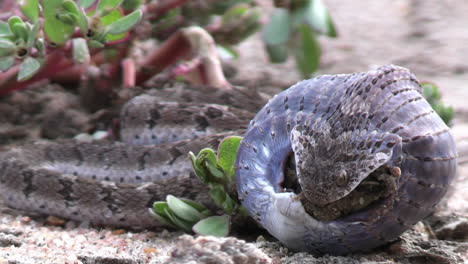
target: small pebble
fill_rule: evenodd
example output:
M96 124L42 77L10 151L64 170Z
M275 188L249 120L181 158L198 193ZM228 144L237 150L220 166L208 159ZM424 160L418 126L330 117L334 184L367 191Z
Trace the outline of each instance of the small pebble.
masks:
M63 219L58 217L52 216L48 216L46 220L46 223L50 225L57 226L64 226L66 223L67 222Z

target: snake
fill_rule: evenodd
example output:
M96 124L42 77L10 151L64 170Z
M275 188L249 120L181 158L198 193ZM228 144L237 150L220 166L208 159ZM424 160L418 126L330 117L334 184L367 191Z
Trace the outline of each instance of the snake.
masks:
M243 135L235 163L235 186L239 200L255 221L283 244L294 250L341 255L353 252L369 250L397 239L400 234L431 213L447 191L456 174L457 158L455 143L449 129L424 98L418 80L408 69L389 64L370 71L349 74L323 75L300 82L274 96L263 106L265 100L249 95L240 99L238 90L220 96L208 103L161 102L159 98L147 95L136 96L121 109L121 142L79 142L75 141L43 142L12 148L0 154L0 194L6 205L18 209L103 225L150 228L159 225L147 211L154 201L162 200L169 194L195 200L212 208L208 187L201 183L191 171L187 153L191 151L195 153L206 147L216 148L223 138L230 135Z

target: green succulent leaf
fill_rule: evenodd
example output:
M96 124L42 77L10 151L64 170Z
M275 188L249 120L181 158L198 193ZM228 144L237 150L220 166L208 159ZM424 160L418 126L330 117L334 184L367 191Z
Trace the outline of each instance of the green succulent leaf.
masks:
M0 72L4 72L11 68L13 66L15 59L15 57L13 56L8 56L6 57L0 57Z
M199 165L196 157L193 152L189 152L189 157L192 164L192 168L194 171L196 175L202 182L207 183L208 181L208 175L206 169Z
M309 0L309 2L303 9L299 11L299 13L303 12L304 17L304 21L310 25L313 29L322 34L324 34L330 37L337 37L337 32L328 10L324 4L322 0Z
M31 29L28 33L27 47L29 48L33 47L36 40L36 36L40 27L40 23L38 22L33 25Z
M219 237L224 237L228 235L229 234L230 224L230 216L228 215L224 215L222 216L213 216L203 219L193 226L193 232L194 232L201 235L209 235Z
M181 199L181 200L194 208L198 211L203 215L205 216L209 216L212 215L212 212L202 204L196 202L192 200L186 199Z
M107 26L108 26L117 21L123 17L124 17L122 13L119 9L115 9L105 16L101 17L100 19L104 27L105 25L106 27L103 33L103 41L108 42L118 41L119 40L125 37L126 35L125 33L119 34L111 34L107 31L109 30Z
M91 48L103 48L105 45L102 43L98 41L94 40L89 40L88 42L88 46Z
M108 32L111 34L119 34L127 32L133 27L141 20L142 16L142 11L140 10L136 10L128 15L114 22L108 26Z
M218 207L222 207L223 204L226 199L226 196L227 194L224 189L223 186L219 185L214 185L216 186L212 186L210 191L209 192L210 196L211 196L215 203Z
M274 45L266 44L266 50L270 60L273 63L282 63L286 61L288 57L288 47L286 43L281 43L283 44L278 44Z
M132 11L136 9L143 4L144 0L124 0L121 6L124 10L128 11Z
M213 185L215 186L211 186L210 195L215 202L215 203L218 207L222 208L224 212L228 214L232 214L238 206L238 204L228 195L223 186L219 185Z
M164 210L167 216L171 221L171 222L179 228L187 232L191 232L193 224L186 221L176 216L169 208Z
M65 13L63 14L57 14L57 19L62 22L68 25L75 25L75 16L74 18L73 14Z
M226 193L226 198L223 204L222 203L222 208L227 214L232 215L237 208L238 208L238 204L227 194Z
M28 38L28 31L26 23L24 23L20 17L16 16L11 16L8 21L9 27L11 31L16 38L17 39L21 39L26 42Z
M40 62L36 59L31 57L27 57L22 63L20 66L18 75L17 80L20 81L24 81L30 78L39 70L41 66Z
M432 107L445 123L450 126L452 121L454 117L454 109L450 106L445 106L442 101L442 96L438 88L435 84L426 82L425 83L421 83L422 91L423 91L423 95Z
M23 1L18 1L20 8L22 12L28 19L34 23L36 23L38 22L39 10L39 5L38 0L21 0Z
M205 217L199 211L187 203L186 203L182 200L175 197L176 196L168 195L166 199L169 206L169 207L174 214L184 220L190 222L196 222L200 220Z
M208 170L210 174L219 180L223 181L224 179L224 173L218 166L217 162L213 163L213 162L209 160L205 160L204 164L205 166ZM219 182L217 181L215 180L215 182Z
M16 38L19 39L23 40L25 43L28 39L28 35L29 35L27 27L25 23L15 23L11 28Z
M291 19L289 11L283 8L276 8L273 13L268 24L264 28L262 34L263 38L266 48L268 54L271 62L276 63L280 63L285 62L287 58L288 50L287 43L290 37L291 31Z
M283 8L276 8L273 12L270 19L269 23L264 27L263 34L262 33L264 42L268 45L277 45L286 43L289 39L290 35L290 15L289 11Z
M17 16L13 16L8 19L8 23L11 30L12 28L15 24L24 24L23 20L19 17Z
M167 202L157 202L153 203L153 210L149 209L150 215L152 215L155 219L163 224L164 224L171 227L176 228L176 227L171 221L167 215L166 216L165 210L168 210L169 206L168 208Z
M72 24L65 23L61 20L66 20L63 15L69 15L65 13L57 13L62 9L63 0L48 0L43 2L43 10L44 22L44 30L49 40L57 44L62 44L69 40L73 34L75 27L73 23L73 18L70 16L70 19L72 19Z
M218 164L229 177L232 182L234 175L234 165L239 147L243 137L235 136L231 136L224 139L220 144L218 148Z
M90 55L88 47L87 42L85 39L81 38L76 38L74 39L73 40L73 50L72 50L74 62L79 64L88 63L90 60Z
M191 157L193 168L195 172L198 177L202 182L207 183L211 182L213 179L211 176L210 170L206 167L208 163L209 164L211 165L217 163L216 156L213 149L209 148L205 148L200 151L196 157L192 154L194 153L188 153Z
M16 45L11 41L7 39L1 39L0 37L0 55L1 57L5 56L9 56L15 53L16 49Z
M431 83L429 83L425 82L427 83L422 83L421 86L423 91L423 95L426 99L431 105L434 104L440 100L441 100L442 97L437 86Z
M95 1L96 0L79 0L78 3L78 5L85 9L89 8Z
M295 57L297 66L304 77L308 77L319 68L321 52L320 45L317 40L314 33L310 27L306 24L302 24L298 29L299 37L298 46L294 49L295 53Z
M68 11L75 23L79 27L82 34L85 36L88 30L88 22L87 17L83 9L78 7L74 1L70 0L65 0L62 5L65 10Z
M34 45L38 51L41 56L45 55L45 48L44 39L41 38L37 39L34 43Z
M105 16L115 9L121 4L123 0L100 0L97 6L97 9L99 13Z
M10 29L9 23L2 21L0 21L0 38L5 38L14 36Z

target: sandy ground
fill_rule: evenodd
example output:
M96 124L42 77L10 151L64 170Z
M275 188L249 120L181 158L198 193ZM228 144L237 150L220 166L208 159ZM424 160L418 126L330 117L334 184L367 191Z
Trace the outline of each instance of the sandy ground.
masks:
M99 229L89 227L86 223L62 222L58 220L47 221L42 217L31 217L2 207L0 211L0 264L10 263L277 263L468 263L468 164L459 166L459 175L447 200L442 203L436 215L403 235L399 241L368 254L345 257L315 257L305 253L293 253L274 242L266 242L259 238L257 243L248 243L232 238L225 239L197 238L177 232L159 231L132 232L125 230ZM421 80L435 82L442 90L446 103L455 107L457 115L453 128L453 133L462 146L468 139L468 59L468 2L461 0L372 0L352 1L326 0L340 34L338 39L321 38L323 53L321 73L343 73L367 70L378 65L395 64L410 68ZM262 52L263 48L258 35L238 47L242 55L237 79L267 80L280 87L286 87L302 78L295 72L293 61L280 65L270 65Z

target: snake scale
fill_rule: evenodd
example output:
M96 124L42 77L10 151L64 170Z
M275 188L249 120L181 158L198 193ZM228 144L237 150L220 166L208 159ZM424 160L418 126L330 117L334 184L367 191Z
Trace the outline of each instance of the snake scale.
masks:
M284 244L292 249L320 253L343 254L360 250L367 250L391 241L431 212L444 195L456 172L456 153L455 144L448 128L423 97L417 78L405 68L389 65L368 72L334 75L326 75L300 82L272 98L252 119L255 103L246 98L244 110L214 104L185 106L175 103L157 103L150 97L140 96L129 102L121 113L123 143L79 143L75 142L43 143L13 149L0 154L0 191L5 203L11 207L106 225L150 227L158 224L146 212L153 201L163 199L168 194L194 199L212 206L204 186L191 174L186 155L189 151L196 152L204 147L215 147L225 135L242 133L251 118L236 158L236 182L239 199L254 219ZM196 131L185 129L184 120L190 120ZM173 132L166 135L156 134L164 126ZM196 113L193 117L178 120L179 115ZM210 125L215 123L217 128L211 130ZM182 140L186 133L190 139ZM240 101L230 100L235 105Z

